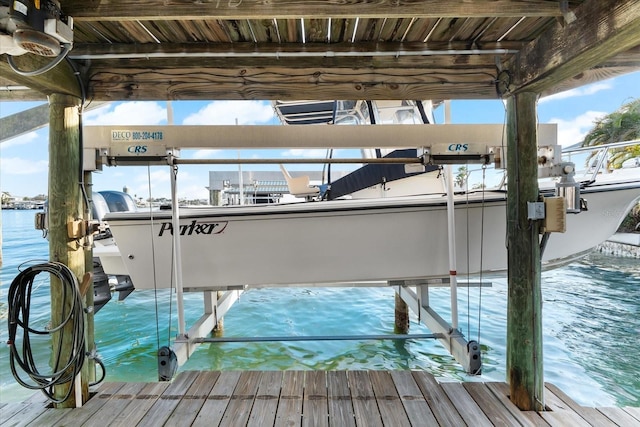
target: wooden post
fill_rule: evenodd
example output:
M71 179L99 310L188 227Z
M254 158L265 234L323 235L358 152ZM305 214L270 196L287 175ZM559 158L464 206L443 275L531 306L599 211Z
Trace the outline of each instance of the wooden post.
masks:
M49 260L64 263L80 280L85 272L85 252L82 246L84 239L72 239L68 237L68 223L83 219L80 184L81 176L79 137L79 116L78 111L79 99L68 95L53 94L49 96L50 109L48 202L49 216ZM88 384L86 375L82 375L81 390L83 402L76 402L77 389L72 382L54 387L54 396L59 399L63 398L69 389L74 388L68 398L56 406L60 408L74 407L83 403L88 399ZM61 285L56 277L51 279L51 307L53 324L57 325L61 323L60 315L70 303L69 299L64 301ZM72 344L72 334L73 326L70 322L65 328L60 359L68 360ZM52 342L53 350L57 351L60 335L55 333Z
M217 322L211 334L215 337L220 337L224 336L224 318L219 318L221 319L217 319ZM220 299L224 296L224 292L222 291L217 291L216 294L216 305Z
M507 352L507 380L510 386L510 397L512 402L522 410L544 410L544 386L542 352L541 285L541 268L539 242L539 221L528 220L528 211L527 202L534 202L538 200L539 192L537 176L537 117L536 113L537 93L521 93L508 98L507 115L507 155L508 199L507 203L508 279Z
M395 318L394 333L399 334L408 334L410 326L409 317L409 309L407 304L397 292L395 294Z

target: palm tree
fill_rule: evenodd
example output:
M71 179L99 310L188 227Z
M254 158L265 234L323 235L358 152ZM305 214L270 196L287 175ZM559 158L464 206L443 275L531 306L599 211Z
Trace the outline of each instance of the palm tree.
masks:
M636 99L623 105L617 110L599 119L594 123L594 127L585 137L581 146L596 146L610 143L635 140L640 138L640 99ZM636 157L640 156L640 144L636 145L612 150L609 160L609 168L616 169L621 167L624 161ZM587 160L587 165L596 153L595 151Z
M596 146L604 144L624 141L628 141L640 139L640 99L636 99L623 105L616 111L599 119L595 122L594 127L585 137L582 144L584 146ZM640 157L640 143L635 145L611 150L609 160L608 167L612 169L617 169L622 167L623 162L631 158ZM640 204L637 204L629 213L619 228L618 232L630 232L639 231L640 221ZM596 155L597 151L587 158L587 164L589 164L592 157Z

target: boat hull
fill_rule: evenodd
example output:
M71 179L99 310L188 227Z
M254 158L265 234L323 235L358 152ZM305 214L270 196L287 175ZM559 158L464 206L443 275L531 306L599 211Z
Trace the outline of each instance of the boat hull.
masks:
M446 198L442 196L418 196L416 197L300 203L285 205L248 206L180 210L180 239L183 285L186 290L223 289L248 286L288 285L440 278L449 276ZM107 218L125 266L137 289L165 288L175 286L173 256L172 220L170 212L108 213ZM506 228L506 194L486 192L483 199L479 193L457 197L455 213L458 275L505 271L507 267ZM552 233L543 255L543 267L552 267L582 255L612 235L630 208L640 197L640 182L620 187L595 187L584 194L590 210L576 215L567 215L567 233Z

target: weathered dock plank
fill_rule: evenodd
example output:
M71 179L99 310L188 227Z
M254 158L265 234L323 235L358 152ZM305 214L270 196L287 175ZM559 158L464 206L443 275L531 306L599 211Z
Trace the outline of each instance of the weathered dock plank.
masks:
M462 383L455 382L443 382L441 386L467 425L481 426L488 427L492 427L492 424L480 407L465 389Z
M516 426L520 425L525 426L532 426L533 424L526 418L517 412L517 407L506 398L503 400L494 394L485 383L476 382L462 383L464 388L471 396L493 425ZM506 407L511 405L511 408Z
M371 383L369 375L366 371L348 371L347 376L355 415L356 425L361 426L382 426L383 424Z
M217 426L221 421L225 411L240 377L240 371L233 371L229 372L222 372L218 378L211 391L203 404L192 425L195 426Z
M128 427L137 425L139 421L157 401L162 393L168 388L169 382L159 382L157 383L146 383L133 400L118 400L112 399L110 402L118 404L114 408L113 421L111 421L110 426L115 426Z
M30 404L21 402L14 402L12 403L7 403L0 407L0 426L9 421L17 414L30 406Z
M520 411L509 399L509 386L501 382L438 382L431 374L420 371L199 371L181 373L171 382L139 383L106 383L97 388L82 408L53 409L41 394L21 403L0 405L0 426L102 427L107 426L160 426L171 427L248 425L253 427L282 426L338 426L342 427L371 426L457 426L588 427L640 427L640 408L582 407L555 386L547 385L545 389L546 412Z
M204 403L207 397L211 391L220 373L213 371L201 371L198 375L166 421L165 426L191 425Z
M170 384L149 409L147 413L142 418L137 425L139 427L156 427L164 424L194 381L198 374L196 371L188 371L179 374Z
M570 404L561 399L546 387L544 399L545 405L549 410L540 412L539 411L540 416L549 424L553 427L587 427L591 425L588 422L572 409Z
M249 427L260 427L273 425L274 423L279 401L283 375L281 371L267 371L262 373L255 400L247 425Z
M622 427L638 427L640 424L640 422L631 415L620 408L608 407L601 407L596 410L603 415L608 419L611 420L611 425L616 425Z
M348 385L347 376L346 371L328 371L327 376L328 402L329 418L332 425L347 427L355 427L355 416Z
M413 377L409 371L391 371L391 376L394 382L404 409L407 415L410 420L419 420L426 425L439 425L434 415L421 392Z
M302 421L302 414L304 379L304 372L300 371L285 371L283 374L281 395L274 425L278 427L281 426L300 426Z
M113 383L105 383L98 389L95 395L91 398L81 407L69 412L63 417L59 419L58 423L66 427L80 427L93 418L96 412L106 404L109 399L123 387L126 384L122 382L115 382Z
M424 397L430 407L440 426L447 427L457 427L465 424L459 413L449 398L432 375L421 371L414 371L412 374Z
M19 421L14 420L13 418L24 418L24 414L28 413L28 419L31 420L38 416L46 409L49 404L45 395L41 392L35 392L28 397L22 402L8 403L0 411L0 425L4 426L5 425L9 426L18 425Z
M488 389L492 391L493 394L518 421L524 426L548 427L549 425L536 411L522 411L514 404L513 404L509 398L509 387L506 383L494 382L485 383Z
M108 399L114 401L105 401L103 405L94 413L92 417L83 424L83 427L100 427L104 426L106 420L111 420L117 415L142 392L145 387L145 383L125 383L116 393L109 396ZM104 398L108 396L103 394L104 389L101 387L97 390L97 394L92 398Z
M310 427L314 426L321 427L329 427L329 414L327 396L327 384L325 371L305 371L304 376L303 410L302 427Z
M257 371L246 371L241 373L237 386L232 395L227 408L220 423L220 426L230 426L246 425L255 399L260 382L261 372Z
M628 413L640 422L640 407L623 407L622 409L626 412Z
M577 426L587 426L591 425L589 419L603 426L610 425L608 419L600 414L594 414L590 408L580 406L563 392L551 384L545 383L545 404L551 411L540 412L541 416L548 422L554 420L562 425L566 422L572 423Z
M16 424L19 426L52 426L65 425L59 422L62 418L70 413L74 412L78 408L62 408L53 410L45 411L35 418L23 424Z
M372 386L376 399L382 420L384 425L403 426L411 427L411 423L402 404L395 384L391 375L388 371L369 371Z

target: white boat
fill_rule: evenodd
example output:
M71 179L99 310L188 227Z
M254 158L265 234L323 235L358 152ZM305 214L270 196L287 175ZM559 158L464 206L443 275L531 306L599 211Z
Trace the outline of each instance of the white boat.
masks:
M180 210L180 243L182 254L182 275L185 290L226 289L279 285L440 278L449 277L446 198L440 194L380 199L359 199L273 205L254 205ZM105 218L113 232L122 261L137 290L173 287L173 232L171 212L124 212L107 214ZM567 215L566 233L552 233L541 259L544 267L553 267L581 256L613 234L631 207L640 200L640 177L632 181L614 184L594 184L584 189L582 196L588 203L588 210L575 215ZM455 196L458 275L505 271L507 267L506 231L506 193L485 191Z
M392 184L403 197L387 197L395 191L382 191L383 197L346 199L287 204L234 206L179 209L182 284L185 290L218 290L268 286L345 283L399 280L423 280L449 277L447 200L442 191L442 180L437 172L398 178ZM137 290L175 287L175 246L172 211L109 212L106 217L118 247L102 247L98 253L107 274L129 274ZM550 268L580 257L613 235L629 210L640 198L640 167L628 175L598 174L585 178L582 193L589 210L566 216L566 233L553 233L546 244L542 256L543 267ZM458 275L505 271L507 267L506 230L506 190L465 192L455 196L456 259ZM555 183L541 181L541 189L550 195ZM295 109L290 111L290 117L309 119ZM350 106L352 113L362 112L362 103ZM416 103L402 111L417 111ZM350 196L367 189L360 185ZM320 120L336 120L325 113ZM308 107L286 103L286 107ZM381 194L377 186L370 194Z

